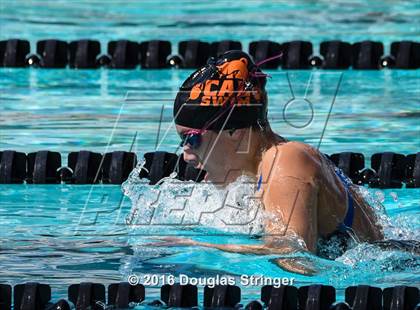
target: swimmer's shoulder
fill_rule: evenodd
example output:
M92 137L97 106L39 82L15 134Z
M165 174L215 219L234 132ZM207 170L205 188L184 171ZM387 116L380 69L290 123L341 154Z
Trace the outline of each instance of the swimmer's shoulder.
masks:
M314 154L318 152L316 149L309 145L302 142L296 141L286 141L282 143L279 143L274 147L281 148L290 152L294 152L307 153Z
M295 141L285 141L287 142L277 144L273 146L271 152L281 155L284 160L289 161L293 160L302 163L312 164L316 165L319 161L321 159L321 155L319 151L313 147L307 144L301 142Z
M274 168L278 168L275 170L291 173L301 174L302 173L315 175L318 174L321 166L321 155L316 149L309 145L301 142L293 141L286 141L286 142L275 144L267 150L263 157L263 166L267 167L271 165Z

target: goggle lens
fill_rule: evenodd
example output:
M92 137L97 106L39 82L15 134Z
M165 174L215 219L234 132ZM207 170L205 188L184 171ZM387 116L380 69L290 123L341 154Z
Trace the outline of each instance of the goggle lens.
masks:
M192 149L196 149L200 147L202 139L202 134L200 133L192 133L188 134L188 133L186 134L182 134L181 137L182 140L180 146L183 146L189 144Z

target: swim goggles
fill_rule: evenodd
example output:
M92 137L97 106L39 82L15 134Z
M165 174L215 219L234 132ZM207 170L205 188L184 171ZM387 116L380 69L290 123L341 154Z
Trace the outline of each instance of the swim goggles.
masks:
M192 149L196 149L199 148L202 142L202 136L206 131L207 130L202 130L192 129L180 134L181 139L181 143L180 146L183 146L188 144Z
M183 146L189 144L192 149L196 149L200 147L202 140L202 135L208 130L202 130L192 129L180 134L181 140L180 146ZM229 134L230 132L231 136L236 129L229 129Z

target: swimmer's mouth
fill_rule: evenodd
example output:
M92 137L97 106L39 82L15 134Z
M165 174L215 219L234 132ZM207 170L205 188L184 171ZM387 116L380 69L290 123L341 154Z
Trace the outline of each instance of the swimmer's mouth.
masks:
M200 162L195 160L193 160L188 163L194 167L194 168L198 168L200 164Z
M194 157L189 159L188 160L184 159L187 164L194 166L194 168L197 168L198 165L200 165L200 160L197 158L193 158L195 157L196 157L198 156L194 156ZM188 152L184 152L186 153L190 155Z
M201 164L199 160L189 160L191 161L187 161L187 163L195 168L195 169L199 169L201 166Z

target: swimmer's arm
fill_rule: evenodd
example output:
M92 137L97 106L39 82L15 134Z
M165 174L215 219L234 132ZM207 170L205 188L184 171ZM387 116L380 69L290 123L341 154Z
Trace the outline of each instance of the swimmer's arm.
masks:
M187 238L169 237L158 238L162 242L147 244L145 245L160 246L200 246L209 248L213 248L224 251L228 252L244 254L269 255L272 254L288 254L305 251L303 247L293 244L287 237L282 240L276 237L276 241L268 243L252 245L228 244L220 244L197 241L192 239Z
M281 180L271 182L270 187L264 200L265 209L272 214L273 219L266 224L266 230L275 240L287 235L296 236L305 242L305 250L314 253L316 252L316 246L318 230L317 207L317 191L312 184L303 182L290 177L285 177Z
M293 245L287 237L282 240L276 237L276 242L281 243L276 246L271 246L267 244L257 245L241 245L219 244L215 244L203 242L192 242L196 245L205 247L214 248L224 251L229 252L246 254L267 255L275 254L282 255L292 254L297 252L301 253L308 252L304 247ZM282 257L271 259L270 261L288 272L311 276L317 274L316 268L309 258L305 256L299 257Z
M200 246L204 247L213 248L228 252L246 254L266 255L275 254L291 254L297 252L301 250L300 248L295 248L291 246L277 247L273 247L265 244L257 245L247 245L225 244L217 244L202 242L194 241L192 245Z
M301 143L291 142L281 148L276 157L275 163L272 168L267 174L264 186L263 201L266 211L272 214L272 219L267 222L265 231L273 236L290 235L296 235L304 241L307 248L310 252L315 253L318 231L318 195L319 191L318 187L318 179L321 172L319 162L313 152L312 148Z
M308 252L306 248L292 241L286 237L281 238L277 237L268 243L259 245L245 245L223 244L217 244L198 241L186 238L168 237L160 238L161 242L157 243L146 244L146 245L161 246L200 246L210 248L214 248L219 250L233 253L263 255L270 255L274 254L279 255L283 255L292 254L298 252L303 254ZM284 270L291 272L309 276L316 274L316 270L313 264L308 257L304 256L300 257L280 257L269 260Z

